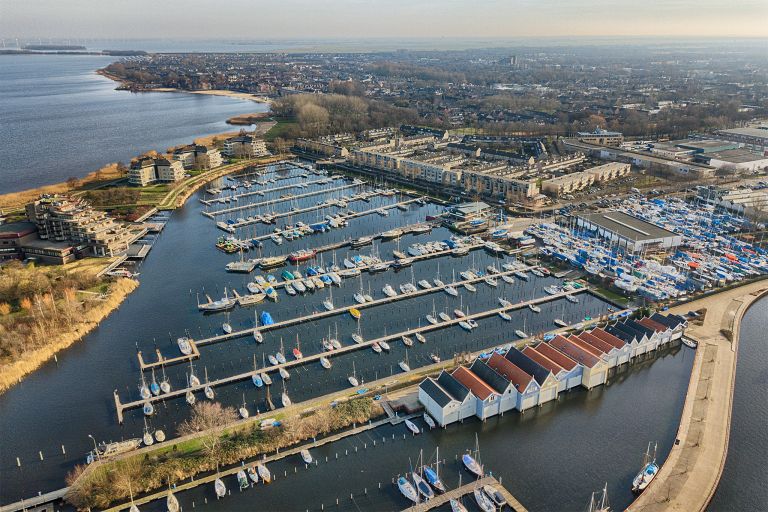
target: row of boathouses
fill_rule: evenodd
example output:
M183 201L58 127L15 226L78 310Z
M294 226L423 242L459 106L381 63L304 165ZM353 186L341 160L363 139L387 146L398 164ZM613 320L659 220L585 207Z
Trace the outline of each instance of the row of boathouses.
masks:
M576 334L557 335L537 344L518 349L512 346L505 352L497 350L488 355L480 355L470 366L460 366L451 372L444 371L436 378L428 377L419 385L419 401L439 425L443 426L475 416L481 420L515 409L520 412L556 399L559 394L580 385L589 389L606 383L609 370L681 338L687 325L685 318L675 315L656 314L639 319L627 319Z

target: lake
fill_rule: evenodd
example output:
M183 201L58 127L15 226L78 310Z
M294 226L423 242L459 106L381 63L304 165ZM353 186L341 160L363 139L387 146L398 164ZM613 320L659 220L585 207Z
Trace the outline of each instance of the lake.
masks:
M195 137L239 129L225 123L226 119L238 114L268 110L267 105L234 98L178 93L135 93L115 90L117 83L94 72L114 61L116 57L77 55L0 55L0 98L0 146L6 150L5 156L0 162L0 194L64 181L71 176L80 177L109 163L121 161L127 164L131 158L149 150L165 151L168 147L191 142Z

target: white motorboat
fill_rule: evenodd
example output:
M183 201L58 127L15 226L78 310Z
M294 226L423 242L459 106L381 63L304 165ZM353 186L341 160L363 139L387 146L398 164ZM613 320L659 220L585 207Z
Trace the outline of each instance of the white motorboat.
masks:
M436 424L433 418L426 412L423 414L423 418L426 423L429 427L431 429L435 428Z
M454 512L468 512L468 510L462 503L455 499L450 499L450 503L451 511Z
M529 304L528 306L530 310L534 312L535 313L541 313L541 308L538 306L534 304Z
M500 311L498 314L500 318L501 318L506 321L511 321L512 319L512 318L509 314L504 311Z
M302 449L300 452L301 457L305 464L312 464L313 460L313 458L310 452L306 449Z
M522 339L523 339L528 337L527 333L521 330L515 330L515 335Z
M264 464L259 463L256 468L259 476L264 483L270 483L272 478L271 473L268 469Z
M416 435L421 433L421 431L418 426L408 419L404 419L406 420L404 422L406 426L413 434L417 434Z
M181 337L177 339L177 344L181 353L184 355L190 355L192 352L191 339L187 337Z
M435 325L439 322L436 317L431 314L428 314L426 317L427 320L430 324Z

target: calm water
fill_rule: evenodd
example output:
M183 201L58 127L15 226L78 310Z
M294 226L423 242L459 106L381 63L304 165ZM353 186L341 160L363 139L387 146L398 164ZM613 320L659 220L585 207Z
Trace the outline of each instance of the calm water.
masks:
M0 437L5 441L0 456L0 503L61 487L64 474L81 461L91 445L88 433L102 441L139 436L145 424L140 410L127 411L124 426L116 422L111 390L117 390L123 401L137 399L139 375L135 349L150 353L157 347L170 357L178 352L172 340L187 330L197 338L218 332L227 319L236 328L251 327L255 311L268 310L277 321L320 310L328 289L295 299L283 295L278 303L263 303L255 309L236 309L229 315L201 315L196 308L196 295L206 293L218 298L224 287L243 289L248 277L224 272L225 263L235 258L214 250L213 241L221 234L212 221L199 214L204 207L194 199L174 214L140 271L141 286L93 333L15 387L0 396ZM521 416L513 414L481 424L474 422L398 443L396 449L379 450L375 458L361 454L344 464L343 480L337 479L339 469L321 467L300 474L295 484L317 486L312 498L289 492L293 487L288 479L227 501L226 508L250 509L255 502L270 504L272 510L312 509L350 492L359 493L403 471L421 447L428 455L439 442L443 456L449 458L474 444L474 432L479 430L484 461L530 506L539 510L561 502L580 510L590 494L607 481L615 505L626 505L631 497L627 489L646 443L656 439L665 454L673 438L692 361L690 351L675 349L616 374L608 386L588 392L575 390L557 402ZM559 317L572 322L607 311L608 304L593 296L583 295L579 305L560 300L542 306L541 315L527 309L513 314L513 322L506 323L497 317L480 320L480 327L468 335L456 327L431 332L425 345L416 344L407 354L412 367L427 363L430 351L449 357L457 350L477 349L509 340L516 328L536 332L554 327L552 320ZM304 355L320 351L320 338L331 329L347 345L356 326L347 314L266 333L263 346L243 338L205 347L193 370L202 378L206 370L212 379L246 371L280 348L281 338L287 352L299 338ZM517 301L545 295L542 288L555 282L554 278L534 279L493 289L481 283L476 294L460 289L460 299L440 293L364 310L360 331L369 338L423 324L427 312L461 307L475 312L495 307L499 295ZM313 364L293 369L286 388L295 402L346 387L353 361L359 377L367 381L398 372L397 363L405 357L404 345L393 341L391 354L376 354L366 349L335 358L331 372ZM352 295L362 287L378 298L385 283L393 285L438 275L448 282L454 272L503 262L480 250L460 259L446 257L414 264L413 269L348 280L332 291L335 305L353 304ZM278 254L421 221L439 207L431 205L393 211L387 218L372 214L352 221L350 227L286 243L280 248L266 241L263 254ZM234 407L245 403L252 413L265 408L265 391L243 382L216 389L217 400ZM187 416L189 409L181 399L159 405L148 427L174 434L176 423ZM379 493L371 493L364 508L393 509L404 505L388 485ZM326 448L332 452L361 445L366 439L393 434L385 429ZM438 228L428 235L403 237L401 250L415 241L442 240L450 234ZM328 194L275 205L279 212L311 206ZM167 374L175 388L184 384L189 366L168 367ZM349 203L358 212L399 200L395 197ZM388 258L398 242L387 242L359 251ZM242 229L240 235L267 234L273 227L261 225ZM182 496L185 503L204 501L207 488ZM319 210L292 218L306 222L320 219L329 211ZM344 249L323 256L326 263L343 260L349 253ZM457 465L448 463L445 476L451 485L458 476ZM340 181L292 192L332 188L348 182ZM249 199L258 203L287 193L283 191ZM293 460L274 465L276 471L292 471ZM300 180L294 176L273 186ZM40 462L37 451L42 450L46 460ZM22 460L22 468L16 468L16 456Z
M245 100L189 94L155 93L132 93L114 90L117 83L93 73L117 58L96 56L13 55L0 57L0 98L0 146L8 150L0 163L0 194L67 180L71 176L82 176L108 163L119 161L126 163L134 156L152 149L163 151L171 146L191 142L194 137L236 129L225 123L227 118L242 113L266 110L267 106Z
M736 510L768 510L768 489L765 484L768 479L768 401L765 396L768 385L768 370L765 365L768 360L768 338L765 333L768 328L768 298L764 298L750 308L744 318L740 334L735 393L728 455L720 484L708 509L716 512Z

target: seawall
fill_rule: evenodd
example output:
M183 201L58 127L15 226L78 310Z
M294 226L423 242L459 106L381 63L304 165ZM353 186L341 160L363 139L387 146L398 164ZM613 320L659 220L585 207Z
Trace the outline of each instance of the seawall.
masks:
M648 487L626 511L634 512L685 511L704 511L718 486L727 455L738 349L740 322L751 304L768 293L768 283L759 281L672 308L671 312L681 314L694 310L707 309L702 322L692 322L686 332L686 336L697 341L698 345L685 402L675 443L657 476Z

